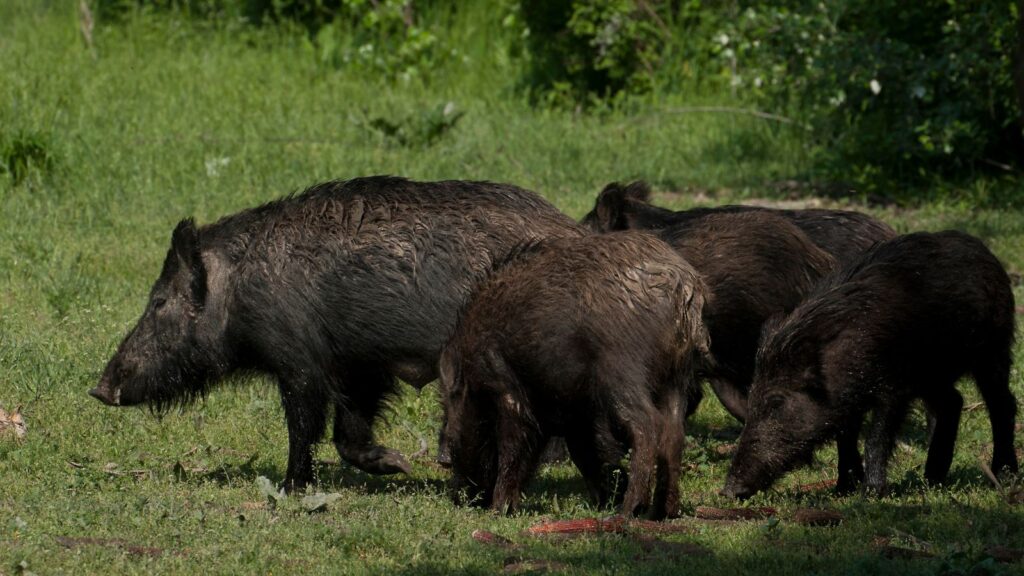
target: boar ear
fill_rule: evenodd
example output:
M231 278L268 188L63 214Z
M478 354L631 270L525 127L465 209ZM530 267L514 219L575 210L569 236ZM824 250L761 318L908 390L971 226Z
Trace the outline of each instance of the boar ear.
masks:
M612 231L622 229L622 215L625 192L625 187L618 183L611 183L604 188L599 195L594 210L599 224L602 231Z
M189 218L179 222L172 234L172 250L176 258L178 266L182 269L189 271L191 296L196 303L202 304L206 296L206 271L201 256L200 243L198 231L193 220Z
M631 228L627 218L628 213L627 204L631 202L640 202L647 203L650 195L650 187L646 182L636 181L626 185L615 183L608 184L599 195L595 207L595 213L604 231L620 230Z
M638 202L649 203L651 191L649 184L642 180L638 180L631 183L624 188L623 195L623 199Z

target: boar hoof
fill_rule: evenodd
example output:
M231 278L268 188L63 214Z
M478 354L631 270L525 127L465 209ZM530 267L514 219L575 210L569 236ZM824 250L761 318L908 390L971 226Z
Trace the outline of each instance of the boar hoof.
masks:
M400 452L379 446L376 446L362 453L345 455L345 459L351 464L365 472L380 475L400 473L410 474L412 470L410 465Z

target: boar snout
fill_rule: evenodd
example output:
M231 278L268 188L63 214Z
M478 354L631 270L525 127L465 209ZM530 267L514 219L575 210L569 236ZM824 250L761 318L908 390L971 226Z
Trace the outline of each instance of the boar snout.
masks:
M741 500L746 500L755 494L757 491L749 487L738 482L728 482L724 488L718 492L720 495Z
M100 385L90 389L88 393L93 397L110 406L120 406L120 389L113 390L107 385L101 383Z

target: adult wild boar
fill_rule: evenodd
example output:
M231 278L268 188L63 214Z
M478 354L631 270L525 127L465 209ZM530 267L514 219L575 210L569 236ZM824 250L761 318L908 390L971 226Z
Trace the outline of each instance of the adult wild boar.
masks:
M767 328L759 351L747 422L722 493L742 498L769 487L780 475L811 457L815 448L830 438L839 438L841 463L845 451L852 467L839 469L839 486L851 487L863 477L868 490L884 494L888 459L911 400L920 397L935 420L923 476L931 483L943 482L951 463L963 401L954 384L964 375L971 374L987 408L993 435L992 471L1018 471L1013 441L1017 401L1008 386L1014 337L1014 300L1008 275L993 254L977 239L957 231L909 234L877 246L859 262L825 281L787 317ZM856 442L866 413L872 412L865 443L865 470L861 468Z
M895 231L886 224L870 216L854 211L815 209L792 210L743 205L731 205L674 211L649 204L650 188L645 182L634 182L628 185L610 184L599 194L593 210L583 218L582 223L592 230L601 231L628 229L660 229L697 220L713 214L753 212L768 212L780 215L801 229L816 245L836 258L841 267L858 259L864 252L875 244L895 237Z
M611 475L628 448L633 450L622 508L627 515L645 510L658 518L676 512L686 393L692 383L694 368L706 354L708 337L700 318L706 292L698 273L665 243L646 233L629 231L602 235L551 240L529 247L496 270L471 299L440 361L441 386L450 414L447 431L452 450L453 488L457 500L463 489L474 502L510 513L517 506L522 488L535 471L540 451L552 435L565 437L572 460L581 471L591 495L603 506L612 496ZM652 481L656 484L653 505L650 493Z
M727 410L741 422L747 419L747 395L753 375L758 342L763 323L771 317L793 310L818 281L834 270L834 259L818 247L795 225L775 212L763 211L710 213L701 218L681 222L660 230L660 235L701 274L713 297L704 308L703 318L711 339L711 351L714 363L706 368L704 375ZM692 413L701 399L700 386L692 388L688 411Z
M185 219L174 230L170 249L141 319L121 343L91 395L110 405L147 404L159 410L195 399L228 374L247 369L276 376L287 421L289 446L286 487L299 489L312 480L311 449L322 437L329 406L334 406L334 442L342 459L369 473L393 473L410 469L402 455L374 443L371 426L384 400L396 390L396 377L419 388L435 378L439 354L467 297L497 261L523 242L550 236L580 236L581 228L536 194L510 185L465 181L417 182L391 177L372 177L318 184L299 194L229 216L202 228Z

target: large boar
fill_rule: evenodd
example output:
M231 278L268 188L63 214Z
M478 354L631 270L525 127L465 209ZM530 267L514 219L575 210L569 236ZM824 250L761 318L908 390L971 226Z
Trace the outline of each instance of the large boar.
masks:
M711 338L711 351L714 361L705 373L716 394L728 411L742 422L747 416L747 395L753 375L758 342L763 323L772 316L793 310L818 281L832 271L835 265L833 258L815 245L800 229L777 213L761 211L711 213L702 218L681 222L660 230L660 235L700 273L714 298L704 307L704 320ZM693 412L700 400L700 387L693 387L687 411Z
M700 317L705 298L703 282L695 271L665 243L643 232L622 232L582 238L551 240L526 250L496 271L471 300L441 358L441 388L449 403L448 435L452 451L453 487L457 496L464 489L473 501L504 512L516 509L522 488L536 469L538 456L548 437L562 436L593 497L603 506L611 496L610 475L628 448L633 450L622 508L627 515L646 510L655 518L676 512L686 390L692 384L694 369L706 355L708 338ZM656 484L653 505L650 493L652 481Z
M582 229L539 196L511 185L454 181L422 183L391 177L371 177L316 185L301 194L235 214L199 229L188 219L174 229L170 250L142 317L120 345L91 394L107 404L126 406L144 403L159 409L196 398L229 373L244 370L264 371L277 379L288 427L289 447L286 487L298 489L312 480L312 448L323 435L329 407L334 406L334 442L342 459L370 473L393 473L410 468L400 453L375 444L371 427L384 399L396 390L395 377L419 388L435 378L439 354L470 292L487 276L494 262L525 241L551 236L581 236Z
M628 185L610 184L599 194L594 209L583 218L582 223L590 229L600 232L625 229L660 229L690 222L713 214L755 212L771 212L789 220L798 227L819 247L833 256L842 267L856 260L874 244L896 237L893 229L883 222L864 214L853 211L818 209L791 210L742 205L734 205L674 211L649 204L650 188L644 182L635 182Z
M839 468L839 485L849 487L863 478L869 491L884 493L887 464L900 425L913 398L922 399L934 422L924 474L929 483L943 482L951 463L963 401L954 385L964 374L971 374L988 410L993 436L992 470L1017 472L1018 464L1013 445L1016 401L1008 386L1014 337L1014 300L1008 275L995 257L980 241L961 232L914 233L879 245L856 264L826 280L785 319L768 325L759 353L749 406L749 417L727 477L724 494L743 498L768 487L782 474L810 458L815 448L830 438L838 438L841 458L856 464L852 469ZM857 439L866 413L873 413L865 441L865 471L858 466Z

